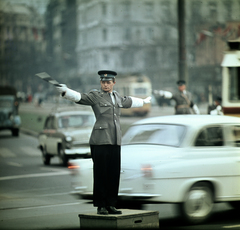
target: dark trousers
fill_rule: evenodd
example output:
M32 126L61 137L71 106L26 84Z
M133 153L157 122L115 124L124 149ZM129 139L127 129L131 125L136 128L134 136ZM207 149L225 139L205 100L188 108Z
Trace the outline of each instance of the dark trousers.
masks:
M120 175L121 153L121 146L117 145L91 145L91 154L93 162L93 180L94 178L93 187L93 205L97 207L115 206L117 202Z

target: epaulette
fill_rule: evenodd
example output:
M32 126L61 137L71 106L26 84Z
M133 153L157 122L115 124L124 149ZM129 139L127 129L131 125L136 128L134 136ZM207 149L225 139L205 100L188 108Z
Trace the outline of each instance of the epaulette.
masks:
M90 90L90 92L96 92L100 90L97 89L94 89Z

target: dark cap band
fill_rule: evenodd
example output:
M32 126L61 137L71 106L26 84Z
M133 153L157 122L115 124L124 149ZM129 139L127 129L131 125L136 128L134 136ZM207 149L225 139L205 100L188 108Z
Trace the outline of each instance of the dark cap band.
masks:
M101 70L97 72L99 73L97 74L99 74L102 81L109 81L115 79L115 76L118 74L114 71L106 70Z
M185 85L186 84L185 80L178 80L177 83L177 85L182 86L180 85Z

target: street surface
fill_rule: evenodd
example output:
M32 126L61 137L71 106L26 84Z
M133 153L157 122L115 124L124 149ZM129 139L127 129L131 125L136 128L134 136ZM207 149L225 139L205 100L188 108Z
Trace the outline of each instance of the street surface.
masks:
M78 214L96 212L96 208L93 207L91 201L81 200L77 199L70 194L71 188L71 175L67 168L60 165L57 158L53 158L50 166L44 166L42 162L40 150L37 148L38 144L37 137L21 132L19 137L12 137L10 131L0 131L0 229L20 229L25 230L29 229L33 230L38 229L79 229L80 226L79 221ZM174 205L166 204L157 204L145 205L143 209L150 210L155 210L159 211L160 229L231 229L235 230L240 229L240 222L239 213L234 212L227 203L215 204L214 212L210 220L206 223L202 225L192 226L186 226L178 217L174 210ZM131 123L141 118L122 118L122 122L127 123ZM157 107L154 113L157 114L161 108ZM168 110L168 113L172 112Z

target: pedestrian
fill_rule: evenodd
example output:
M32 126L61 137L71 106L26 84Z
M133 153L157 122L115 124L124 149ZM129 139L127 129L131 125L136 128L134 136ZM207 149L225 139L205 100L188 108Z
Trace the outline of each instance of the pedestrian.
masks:
M178 88L178 92L174 94L168 91L159 90L155 90L152 92L156 95L158 95L165 98L166 99L171 99L175 100L176 103L175 108L175 113L176 115L181 114L192 114L192 112L195 114L200 114L200 112L197 106L192 100L192 98L191 93L186 90L186 83L184 80L181 80L177 81Z
M120 175L121 153L121 130L119 118L120 118L120 108L142 107L144 103L150 103L151 97L144 99L137 98L129 96L121 96L118 92L113 90L113 88L116 82L115 78L117 74L115 71L105 70L99 71L101 90L93 90L88 93L81 93L71 90L64 85L56 88L64 98L71 100L79 104L91 106L96 118L96 121L93 128L89 143L90 143L91 153L93 164L93 203L94 207L97 207L97 213L105 215L110 214L120 214L123 213L115 208L117 201Z
M222 108L221 102L222 104L222 98L218 96L218 97L215 98L214 103L214 104L210 110L209 108L209 114L212 115L224 115Z

